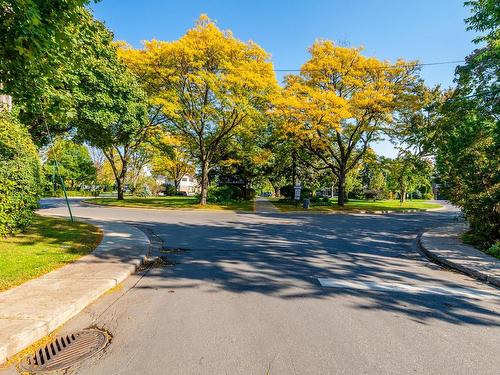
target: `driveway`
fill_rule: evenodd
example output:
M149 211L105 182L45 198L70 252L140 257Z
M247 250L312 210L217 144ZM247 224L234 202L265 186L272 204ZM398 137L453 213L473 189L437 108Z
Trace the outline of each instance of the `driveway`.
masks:
M150 229L162 239L174 265L150 269L128 278L121 289L103 297L66 325L63 330L77 330L93 325L106 328L114 335L112 343L101 356L86 363L77 371L82 374L361 374L500 374L500 291L463 275L437 267L417 252L415 237L422 230L443 225L453 220L457 213L452 210L407 214L379 215L248 213L107 208L84 206L74 199L74 216L141 224ZM44 201L47 214L64 214L65 209L60 200Z

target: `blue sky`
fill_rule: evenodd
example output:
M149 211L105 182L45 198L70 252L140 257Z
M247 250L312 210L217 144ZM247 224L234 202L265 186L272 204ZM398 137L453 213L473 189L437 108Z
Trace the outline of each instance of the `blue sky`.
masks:
M308 56L307 49L316 38L327 38L346 45L365 47L364 54L390 60L401 58L419 60L424 63L461 60L475 48L471 41L474 35L465 31L464 19L470 13L461 0L266 0L104 0L92 5L96 18L103 21L115 34L115 39L124 40L136 47L141 47L141 41L150 39L173 40L183 35L194 23L202 12L218 22L219 28L232 30L239 39L255 41L270 53L276 69L298 69ZM452 85L455 64L425 67L421 70L428 85L440 84L444 86ZM395 157L395 151L387 141L374 146L376 151L387 156Z

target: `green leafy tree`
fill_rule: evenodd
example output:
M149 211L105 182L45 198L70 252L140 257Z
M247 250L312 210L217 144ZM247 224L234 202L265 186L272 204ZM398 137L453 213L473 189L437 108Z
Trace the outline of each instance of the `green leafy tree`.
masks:
M439 124L443 135L437 141L437 154L436 161L442 190L451 202L461 207L470 224L479 245L487 247L500 239L500 164L498 156L500 152L500 130L499 121L482 109L481 99L456 97L440 108L441 117Z
M269 157L266 163L263 167L263 174L268 181L274 190L274 194L277 198L281 196L281 188L292 181L292 170L293 166L292 153L292 143L282 137L271 127L269 136L265 145L264 148L269 150Z
M500 239L500 152L500 33L500 2L492 0L477 0L465 2L470 7L472 14L467 20L467 29L479 32L479 36L474 40L482 45L466 58L466 63L456 69L457 88L438 97L432 105L427 106L429 113L426 138L433 141L430 144L436 156L436 164L442 192L456 205L460 207L471 226L474 238L479 246L490 246Z
M360 177L359 170L358 168L353 168L346 174L345 185L345 189L346 201L349 194L355 191L362 191L363 189L363 185L362 181Z
M33 212L37 207L42 184L41 171L37 150L27 131L17 120L14 115L4 112L0 112L0 236L10 235L24 229L30 224L33 217Z
M114 174L119 201L124 198L124 189L129 165L134 154L143 146L149 135L151 124L147 117L146 98L135 77L118 57L117 48L112 42L112 35L101 22L92 21L94 29L92 47L92 53L87 58L87 62L81 66L77 73L81 79L76 94L76 118L70 123L76 130L76 139L87 142L92 146L101 149L109 163Z
M60 176L68 187L73 190L75 187L80 188L85 184L90 184L96 179L96 169L93 161L86 146L78 144L66 139L57 139L47 153L47 159L44 165L48 180L54 176L59 175L55 181L57 183Z
M93 41L93 17L84 7L90 2L86 0L0 0L0 82L3 87L0 91L13 96L13 102L19 109L19 119L28 129L36 142L42 144L48 141L46 130L47 125L54 132L64 132L68 130L68 123L75 115L75 98L73 93L79 82L77 67L85 64L87 52Z
M427 159L405 152L389 163L389 172L388 181L390 189L398 193L401 205L405 202L408 194L414 192L418 187L425 186L430 186L431 182L432 166L431 162Z

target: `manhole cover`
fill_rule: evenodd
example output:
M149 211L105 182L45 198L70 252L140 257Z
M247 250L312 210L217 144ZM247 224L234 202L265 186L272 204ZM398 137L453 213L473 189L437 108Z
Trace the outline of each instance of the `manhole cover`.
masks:
M44 347L40 348L34 353L24 358L20 365L20 369L32 373L41 373L65 369L74 365L78 362L84 359L89 358L100 351L107 345L109 338L107 334L101 331L92 329L79 332L58 337L53 341Z

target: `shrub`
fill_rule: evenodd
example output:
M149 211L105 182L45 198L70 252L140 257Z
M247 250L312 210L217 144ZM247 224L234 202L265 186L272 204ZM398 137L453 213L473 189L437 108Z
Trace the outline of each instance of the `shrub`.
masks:
M320 203L322 198L317 196L313 196L312 198L311 196L310 202L313 203Z
M311 198L310 202L315 205L318 206L327 206L331 204L330 199L331 198L325 197L321 197L315 196Z
M224 202L232 200L241 199L243 195L242 190L238 187L234 185L223 185L219 186L211 186L209 187L207 200L210 202Z
M294 200L295 194L295 189L293 185L286 185L280 189L281 195L290 200ZM304 187L301 190L301 199L308 198L310 198L312 194L312 190L310 188Z
M427 192L423 194L423 198L427 200L432 200L434 199L434 195L432 191L428 191L430 192Z
M169 184L165 186L164 194L167 196L175 196L177 192L175 186L171 184Z
M152 193L150 188L149 185L144 185L140 194L141 197L148 197L152 196Z
M280 190L281 195L286 198L289 199L293 199L294 197L294 186L292 185L284 185Z
M376 200L380 200L385 198L385 192L382 190L374 189L370 189L372 190L366 190L364 193L364 198L367 199Z
M304 187L301 190L301 194L300 196L301 200L302 200L306 198L310 198L312 194L312 190L310 188Z
M495 242L490 248L486 250L486 253L500 259L500 241Z
M347 196L348 199L363 199L365 196L363 191L358 189L357 189L348 193Z
M423 197L423 195L420 190L415 190L412 194L412 199L422 199Z
M36 148L28 132L15 118L12 114L5 112L0 112L0 236L7 236L23 230L30 224L33 217L33 211L37 208L39 196L42 188L41 167Z

